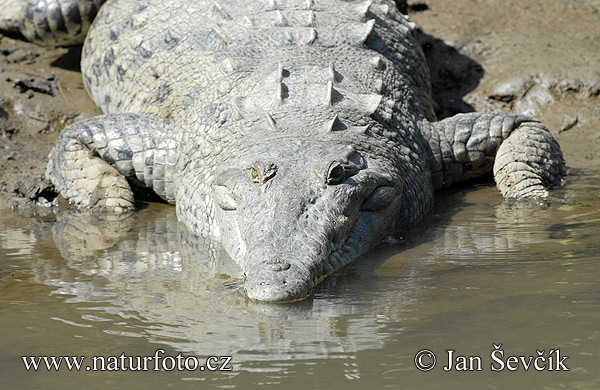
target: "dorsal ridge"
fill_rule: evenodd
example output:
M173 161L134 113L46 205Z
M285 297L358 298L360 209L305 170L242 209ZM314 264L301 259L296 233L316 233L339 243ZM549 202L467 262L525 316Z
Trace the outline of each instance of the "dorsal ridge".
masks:
M285 71L283 66L282 63L279 63L276 72L276 81L277 85L276 94L276 99L275 99L279 104L283 103L283 101L285 97L287 88L283 82L284 72Z
M326 88L326 93L325 104L332 106L333 104L333 97L334 91L333 84L333 80L328 80Z
M314 11L312 10L311 9L308 13L308 15L305 26L308 27L314 27L315 25L316 15Z
M370 63L373 69L380 70L384 68L384 64L381 56L378 55L371 58Z
M270 0L269 3L269 10L273 11L275 10L279 10L279 6L276 0Z
M363 126L355 126L347 124L342 122L337 114L335 114L332 120L326 123L324 128L326 132L330 133L342 131L350 131L350 132L362 135L366 135L369 131L371 127L371 123Z
M329 79L333 84L336 80L336 73L334 63L330 63L329 66Z
M273 12L275 12L277 20L276 19L275 25L279 27L284 27L288 26L288 21L280 10L276 10Z
M372 0L368 0L363 3L359 5L359 16L361 20L362 21L366 20L368 14L372 5L373 5L373 1Z
M307 41L304 43L307 45L311 45L317 40L318 36L317 32L315 28L310 28L309 35Z
M373 31L374 29L375 23L375 19L371 19L365 23L365 29L362 35L359 40L361 44L364 44L367 40Z
M217 14L218 13L223 19L227 20L229 20L232 18L231 17L220 3L216 0L212 0L213 7Z
M268 113L266 115L265 113L265 118L267 125L270 130L276 130L276 123L273 117Z
M335 114L334 118L329 122L327 123L326 127L326 131L329 132L333 132L341 129L339 129L342 125L342 124L337 114Z
M211 26L213 31L216 33L220 40L224 42L225 44L230 45L232 42L231 38L226 35L216 24L214 24Z

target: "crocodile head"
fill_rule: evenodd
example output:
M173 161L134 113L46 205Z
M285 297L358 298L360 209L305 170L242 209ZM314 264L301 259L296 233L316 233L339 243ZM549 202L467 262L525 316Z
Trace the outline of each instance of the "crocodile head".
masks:
M306 298L316 284L380 242L383 237L389 234L401 207L404 189L401 167L392 150L386 150L386 142L374 142L375 137L364 134L368 127L356 127L351 131L334 131L301 138L290 133L278 136L249 136L239 148L235 156L217 167L213 189L216 207L216 220L223 245L240 266L246 277L245 290L249 299L275 302L296 300Z

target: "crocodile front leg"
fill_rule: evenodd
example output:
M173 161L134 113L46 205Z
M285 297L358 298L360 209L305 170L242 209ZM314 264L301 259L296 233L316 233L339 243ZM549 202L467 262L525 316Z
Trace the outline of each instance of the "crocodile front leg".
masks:
M135 114L110 114L92 118L73 124L63 130L50 154L46 172L46 176L54 185L57 191L77 207L103 209L110 212L123 212L134 207L134 199L130 184L151 188L160 196L171 203L175 203L175 191L173 181L173 174L178 156L176 141L168 137L170 127L168 121Z
M432 173L434 189L438 190L449 186L457 182L481 176L492 171L498 187L504 198L521 198L548 195L548 189L561 185L563 175L566 173L565 163L559 146L547 128L537 120L527 116L502 113L481 113L477 112L457 115L434 123L424 122L422 128L430 146L429 162Z

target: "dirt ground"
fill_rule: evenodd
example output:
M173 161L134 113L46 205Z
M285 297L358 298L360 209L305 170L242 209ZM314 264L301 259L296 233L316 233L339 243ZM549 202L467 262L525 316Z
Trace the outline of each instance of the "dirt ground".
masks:
M102 113L97 108L85 90L79 69L80 48L43 48L30 43L0 35L0 210L8 208L30 208L32 203L26 195L36 196L35 187L44 187L38 180L44 174L48 155L61 129L73 122ZM44 198L38 198L43 202Z
M412 3L411 19L428 34L442 40L482 66L484 74L476 88L465 95L462 100L476 110L497 110L534 115L548 126L559 141L568 165L575 168L600 167L600 2L596 0L429 0L418 4ZM451 78L461 79L461 72L449 66L442 75Z
M596 0L428 0L418 2L409 0L409 15L422 28L421 39L431 67L433 87L440 117L473 110L498 110L535 115L549 127L560 143L569 166L577 168L600 167L600 31L600 3ZM39 192L45 187L38 179L43 176L49 151L62 128L71 123L100 113L85 91L79 71L80 48L47 49L10 37L0 35L0 208L31 209L30 195L45 203Z

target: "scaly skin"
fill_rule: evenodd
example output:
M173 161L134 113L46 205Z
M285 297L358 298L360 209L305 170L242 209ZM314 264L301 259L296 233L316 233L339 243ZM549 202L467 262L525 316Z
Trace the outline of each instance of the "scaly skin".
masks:
M155 1L113 0L104 4L87 36L82 57L82 73L87 90L106 115L80 122L65 129L50 157L47 175L61 193L75 205L119 212L132 207L133 197L128 183L148 186L176 206L178 218L199 236L217 236L246 275L245 289L249 298L264 301L286 301L306 298L315 284L379 243L387 234L418 222L432 206L434 190L490 172L498 155L494 170L500 191L507 197L545 196L548 188L559 184L565 168L560 149L546 128L533 118L499 113L469 113L435 122L426 63L413 33L414 27L392 1L360 2L295 0L257 1Z
M57 46L77 44L82 42L99 9L106 0L0 0L0 30L22 33L25 38L40 45L51 46Z

